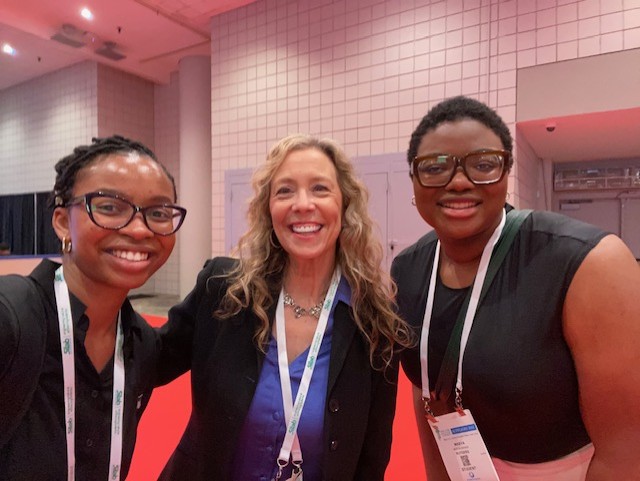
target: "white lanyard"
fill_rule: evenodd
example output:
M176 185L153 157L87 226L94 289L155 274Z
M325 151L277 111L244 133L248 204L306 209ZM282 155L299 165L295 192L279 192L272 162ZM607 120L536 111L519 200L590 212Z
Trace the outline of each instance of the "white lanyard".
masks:
M62 265L55 271L54 286L58 315L64 381L65 429L67 449L67 481L74 481L75 477L75 371L73 326L68 288L64 278ZM108 480L119 480L122 454L122 439L125 375L123 347L123 337L120 312L118 316L114 361L112 414L110 455Z
M484 248L476 276L474 281L461 335L456 386L457 393L462 393L462 369L464 353L477 309L480 295L486 276L493 249L499 239L505 224L506 215L503 209L501 220ZM430 325L433 309L435 288L439 264L440 241L437 241L428 292L427 301L421 335L420 350L422 393L423 399L428 401L432 398L429 389L428 362L428 342Z
M295 467L299 470L302 463L302 454L297 435L297 429L308 390L328 321L330 312L341 277L340 270L338 266L333 274L332 281L325 298L320 316L309 350L299 388L296 397L295 404L293 403L287 356L284 313L284 299L283 290L281 290L276 310L276 334L280 379L285 417L287 428L281 449L278 457L279 477L282 469L287 465L291 456Z

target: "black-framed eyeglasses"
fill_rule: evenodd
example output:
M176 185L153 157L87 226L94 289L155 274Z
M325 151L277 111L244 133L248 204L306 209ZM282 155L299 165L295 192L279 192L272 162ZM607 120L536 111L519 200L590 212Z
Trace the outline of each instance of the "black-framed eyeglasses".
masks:
M495 183L501 180L507 168L511 154L507 151L501 150L481 150L468 153L461 157L448 154L431 154L415 157L412 163L411 174L415 176L423 187L442 187L447 185L453 178L458 168L461 167L467 178L475 185L485 185Z
M138 206L115 194L100 192L92 192L73 198L63 205L67 207L84 203L87 213L94 224L104 229L115 230L122 229L130 223L139 211L142 215L143 221L149 230L158 235L167 236L176 232L182 224L188 211L184 207L170 204L160 204L143 207Z

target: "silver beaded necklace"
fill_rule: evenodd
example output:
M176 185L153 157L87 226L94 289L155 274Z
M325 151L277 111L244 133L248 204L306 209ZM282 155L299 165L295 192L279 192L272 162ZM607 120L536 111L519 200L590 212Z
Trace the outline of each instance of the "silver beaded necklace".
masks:
M297 304L295 302L291 296L285 291L284 294L284 305L292 307L294 312L295 318L299 318L303 316L309 316L318 319L322 310L323 300L314 306L308 308L304 308Z

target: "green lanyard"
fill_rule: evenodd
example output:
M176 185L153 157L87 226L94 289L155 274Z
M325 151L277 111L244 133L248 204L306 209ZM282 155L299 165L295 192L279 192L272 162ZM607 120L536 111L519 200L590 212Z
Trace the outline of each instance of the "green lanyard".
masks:
M435 387L436 398L447 401L450 397L452 391L451 386L455 386L460 352L460 343L464 322L470 299L471 293L470 289L464 301L456 321L445 352ZM519 210L514 209L507 213L503 232L494 249L489 264L478 302L478 307L486 294L495 276L508 252L519 229L524 220L533 212L529 209Z

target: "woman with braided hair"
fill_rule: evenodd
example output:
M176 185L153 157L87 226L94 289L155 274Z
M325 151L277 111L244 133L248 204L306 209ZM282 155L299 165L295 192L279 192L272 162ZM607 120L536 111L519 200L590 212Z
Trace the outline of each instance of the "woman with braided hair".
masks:
M159 345L155 332L133 309L127 298L130 289L143 285L167 260L175 244L175 234L184 220L187 210L176 205L175 181L151 150L138 142L117 136L92 140L91 145L80 146L56 164L57 176L52 196L53 210L52 225L62 245L62 265L44 259L28 277L4 276L0 281L0 480L125 480L131 462L139 419L148 402L154 382L150 373L154 371Z

